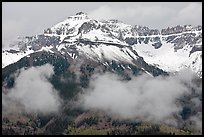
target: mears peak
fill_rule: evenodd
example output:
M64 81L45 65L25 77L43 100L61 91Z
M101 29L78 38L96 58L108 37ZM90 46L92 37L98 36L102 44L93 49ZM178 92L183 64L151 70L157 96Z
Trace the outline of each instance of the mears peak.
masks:
M156 29L152 29L145 26L136 25L134 26L123 23L117 20L113 20L99 21L94 19L88 18L86 13L82 12L78 12L76 15L70 16L66 19L50 28L44 30L44 34L33 37L32 36L24 39L18 44L19 51L25 51L25 54L15 53L10 51L3 53L4 58L3 67L15 62L19 59L31 53L44 50L52 52L56 52L72 59L76 59L84 56L92 59L96 61L111 60L119 61L134 64L134 60L138 60L138 55L143 57L145 62L146 62L168 72L172 72L177 71L187 66L200 75L202 75L202 26L195 27L188 25L183 26L179 25L160 30Z
M87 17L87 13L85 13L81 11L81 12L76 13L76 15L86 15Z

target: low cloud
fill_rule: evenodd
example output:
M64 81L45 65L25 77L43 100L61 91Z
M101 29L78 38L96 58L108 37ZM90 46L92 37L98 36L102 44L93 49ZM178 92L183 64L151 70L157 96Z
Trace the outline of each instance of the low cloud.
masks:
M107 112L107 114L113 115L114 117L118 116L120 118L140 118L148 121L159 122L167 123L175 125L176 121L174 120L172 116L182 110L182 106L178 103L178 99L185 94L187 95L191 92L188 88L188 84L191 83L192 78L195 76L193 73L187 70L183 70L176 75L171 75L166 77L160 76L156 77L152 77L146 74L141 75L136 77L132 77L132 80L128 81L122 81L121 77L113 74L107 73L101 75L97 75L99 74L93 76L89 87L84 93L79 95L79 103L81 107L87 110L100 110Z
M2 93L2 105L4 109L8 112L11 111L11 112L18 111L24 111L28 113L40 113L45 114L57 112L59 109L61 104L61 100L58 95L56 91L48 80L54 73L53 68L53 66L52 66L48 64L38 67L32 67L28 69L21 69L19 75L17 76L15 84L13 88L9 90L7 94ZM14 105L16 109L13 107Z

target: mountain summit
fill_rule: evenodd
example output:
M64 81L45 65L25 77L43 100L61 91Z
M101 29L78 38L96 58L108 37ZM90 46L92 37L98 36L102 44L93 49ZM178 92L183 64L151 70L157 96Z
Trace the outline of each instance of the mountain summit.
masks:
M80 12L76 13L76 15L86 15L88 14L83 12Z

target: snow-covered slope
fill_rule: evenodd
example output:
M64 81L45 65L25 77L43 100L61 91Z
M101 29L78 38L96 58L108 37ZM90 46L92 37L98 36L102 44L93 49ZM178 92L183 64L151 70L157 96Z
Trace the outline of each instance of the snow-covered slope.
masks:
M202 74L202 51L198 51L193 53L190 55L189 56L191 49L193 48L188 45L187 45L181 49L175 52L174 46L171 44L164 41L163 44L164 45L157 49L156 50L153 46L146 44L138 44L133 46L140 56L142 56L147 63L150 64L154 65L163 70L169 72L173 72L178 71L184 68L189 68L196 72L201 76Z
M70 17L48 29L44 30L44 34L28 37L21 38L17 44L10 48L15 50L3 50L2 55L2 68L15 62L31 53L43 50L59 54L63 56L68 57L74 60L81 56L98 62L114 61L137 65L136 61L141 57L149 64L154 65L165 71L172 72L178 71L183 68L190 68L200 76L202 76L202 27L200 26L194 27L189 25L181 26L177 26L170 28L159 30L141 26L133 26L125 24L117 20L112 20L100 21L89 18L85 13L80 12L75 15Z
M8 51L4 51L2 54L2 68L6 67L7 66L16 62L22 58L26 56L30 56L28 55L34 52L31 50L29 50L24 52L22 51L15 53L13 53Z

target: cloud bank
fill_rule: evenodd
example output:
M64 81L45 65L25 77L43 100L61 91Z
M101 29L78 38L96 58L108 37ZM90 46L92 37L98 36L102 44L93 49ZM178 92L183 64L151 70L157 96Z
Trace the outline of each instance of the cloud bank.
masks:
M149 75L145 74L136 77L132 77L132 80L128 81L122 81L120 77L114 74L106 73L103 75L95 75L90 82L90 86L83 94L79 95L79 100L81 107L87 110L102 110L115 117L118 116L121 118L139 118L144 119L148 121L161 122L165 122L171 124L176 121L172 121L172 114L177 113L182 110L182 106L178 104L178 99L185 94L189 94L190 92L186 85L190 84L192 79L195 75L186 70L180 72L176 75L171 75L167 77L157 76L159 77L150 77Z
M10 111L24 111L28 113L39 113L46 114L56 112L59 110L61 104L61 100L58 95L57 92L49 82L48 79L49 78L54 74L53 68L54 67L48 64L38 67L32 67L28 69L21 69L21 70L18 76L17 76L15 84L13 88L9 90L7 94L2 93L2 105L5 110Z

